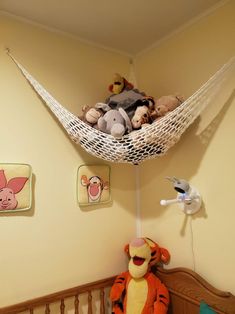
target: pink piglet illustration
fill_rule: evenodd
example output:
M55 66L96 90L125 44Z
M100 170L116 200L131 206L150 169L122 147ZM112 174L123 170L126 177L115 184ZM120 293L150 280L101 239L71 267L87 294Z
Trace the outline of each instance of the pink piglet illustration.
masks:
M11 179L7 182L6 176L5 175L4 170L0 170L0 210L9 210L16 209L18 202L15 196L15 194L19 193L23 188L25 184L28 179L27 177L16 177Z

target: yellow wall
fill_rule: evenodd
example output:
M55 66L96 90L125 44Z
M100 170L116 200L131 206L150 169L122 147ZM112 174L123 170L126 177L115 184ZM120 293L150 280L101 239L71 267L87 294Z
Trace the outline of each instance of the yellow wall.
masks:
M235 169L233 162L235 158L235 149L234 142L235 126L234 122L235 112L235 94L233 93L209 129L206 129L202 137L196 136L199 124L198 120L193 124L175 147L170 150L167 156L144 163L141 167L141 193L142 225L143 235L148 235L171 250L172 258L169 267L182 266L194 268L193 260L191 226L193 231L193 247L195 259L195 269L218 288L229 290L235 293L235 275L234 277L235 253L234 247L235 231L234 225L235 215L234 207L235 201L234 185ZM139 87L154 96L168 95L177 92L183 93L187 97L199 88L202 83L206 80L235 54L235 2L231 0L228 4L206 17L165 41L158 46L138 56L136 60ZM166 208L159 205L160 198L173 199L176 195L171 185L165 178L167 176L174 176L187 179L200 190L204 203L204 209L190 219L190 217L186 218L177 205L171 205ZM220 95L225 91L221 88Z
M123 271L126 267L122 246L135 235L135 196L135 171L134 166L111 164L112 204L98 207L79 208L76 203L75 185L77 168L82 163L104 163L89 155L70 141L65 133L32 90L3 50L8 45L16 57L69 111L79 114L81 104L92 104L105 98L107 93L103 86L108 86L115 71L127 76L129 71L128 58L102 49L83 44L73 39L1 16L0 21L0 48L1 138L1 162L21 162L31 164L34 175L34 202L32 210L24 213L0 215L0 237L1 241L0 274L2 291L0 298L1 306L18 302ZM164 178L170 174L187 179L200 190L204 201L204 209L193 217L192 223L195 263L195 270L219 288L235 292L233 269L235 262L234 244L235 230L233 226L235 194L233 188L235 150L232 140L234 132L234 98L230 97L223 110L214 123L213 131L203 142L196 134L200 122L196 121L189 129L178 144L169 151L168 155L159 159L148 161L140 166L141 184L142 233L154 239L171 251L172 259L169 267L182 266L193 268L192 236L190 229L190 216L187 221L177 205L164 208L159 205L160 198L173 198L175 194L170 184ZM225 6L154 48L136 57L136 71L139 87L150 95L159 96L177 92L189 96L233 55L235 50L234 31L234 1Z
M92 104L104 100L108 93L106 89L116 70L127 76L129 69L128 58L102 49L83 44L76 40L1 16L0 17L0 94L1 121L0 126L1 162L16 162L27 163L32 166L34 177L34 198L32 210L27 212L0 216L0 272L1 284L0 305L2 306L15 303L118 273L125 268L125 261L120 253L124 245L135 233L135 182L133 166L111 164L111 188L113 203L97 207L78 208L76 200L76 175L78 166L84 163L104 163L90 156L78 146L74 145L22 76L14 64L2 49L6 46L10 47L15 57L69 110L78 115L83 104Z

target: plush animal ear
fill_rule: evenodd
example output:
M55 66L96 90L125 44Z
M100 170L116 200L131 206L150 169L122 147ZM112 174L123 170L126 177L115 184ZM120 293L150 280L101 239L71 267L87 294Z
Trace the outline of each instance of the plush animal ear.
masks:
M183 103L185 99L185 97L184 96L177 93L176 93L175 97L177 98L180 103Z
M105 112L106 112L112 109L108 104L102 103L96 103L95 107L96 109L100 109L104 111Z
M148 102L142 98L141 99L137 99L134 103L133 105L135 108L142 107L144 105L146 104L144 103Z
M155 242L151 239L147 237L146 238L142 238L148 243L148 245L152 248L158 247L157 243Z
M113 90L113 84L112 84L110 85L109 85L108 89L111 93Z
M154 98L151 96L146 96L142 99L145 101L144 105L146 105L149 109L153 109L155 104Z
M134 85L133 84L129 82L124 78L124 83L125 89L126 87L129 91L130 90L134 88Z
M127 254L130 259L129 247L129 244L126 244L124 248L125 253Z
M161 261L165 264L167 264L169 262L170 258L170 254L168 250L164 248L160 248L160 255Z
M5 175L4 170L0 170L0 189L1 189L5 187L6 187L7 181Z
M9 182L8 182L6 187L12 189L15 194L19 193L23 188L25 184L28 179L27 177L17 177L10 179Z
M120 108L118 109L120 114L121 114L125 121L126 127L126 128L129 134L132 130L132 125L129 117L126 112L123 108Z
M86 112L90 107L87 105L83 105L82 110L82 112Z

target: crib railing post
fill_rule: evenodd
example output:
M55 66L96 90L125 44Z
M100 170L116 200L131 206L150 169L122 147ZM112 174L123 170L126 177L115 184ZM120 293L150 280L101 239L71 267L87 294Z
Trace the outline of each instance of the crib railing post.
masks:
M101 288L100 291L100 314L105 314L105 306L104 299L105 293L103 288Z
M64 303L64 299L61 299L60 309L60 313L63 314L64 314L65 304Z
M74 305L75 309L75 314L79 314L79 295L77 295L79 294L75 295Z
M92 314L92 296L91 291L88 291L88 314Z
M46 304L45 314L50 314L50 309L49 304Z

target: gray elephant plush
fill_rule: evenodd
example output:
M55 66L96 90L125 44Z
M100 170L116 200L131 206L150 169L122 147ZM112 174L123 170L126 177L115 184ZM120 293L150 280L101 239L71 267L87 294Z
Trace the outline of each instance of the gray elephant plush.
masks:
M132 127L131 122L127 114L124 109L120 108L118 110L112 109L107 111L104 115L104 116L99 118L97 124L97 128L101 131L111 135L118 139L122 138L123 135L132 131Z

